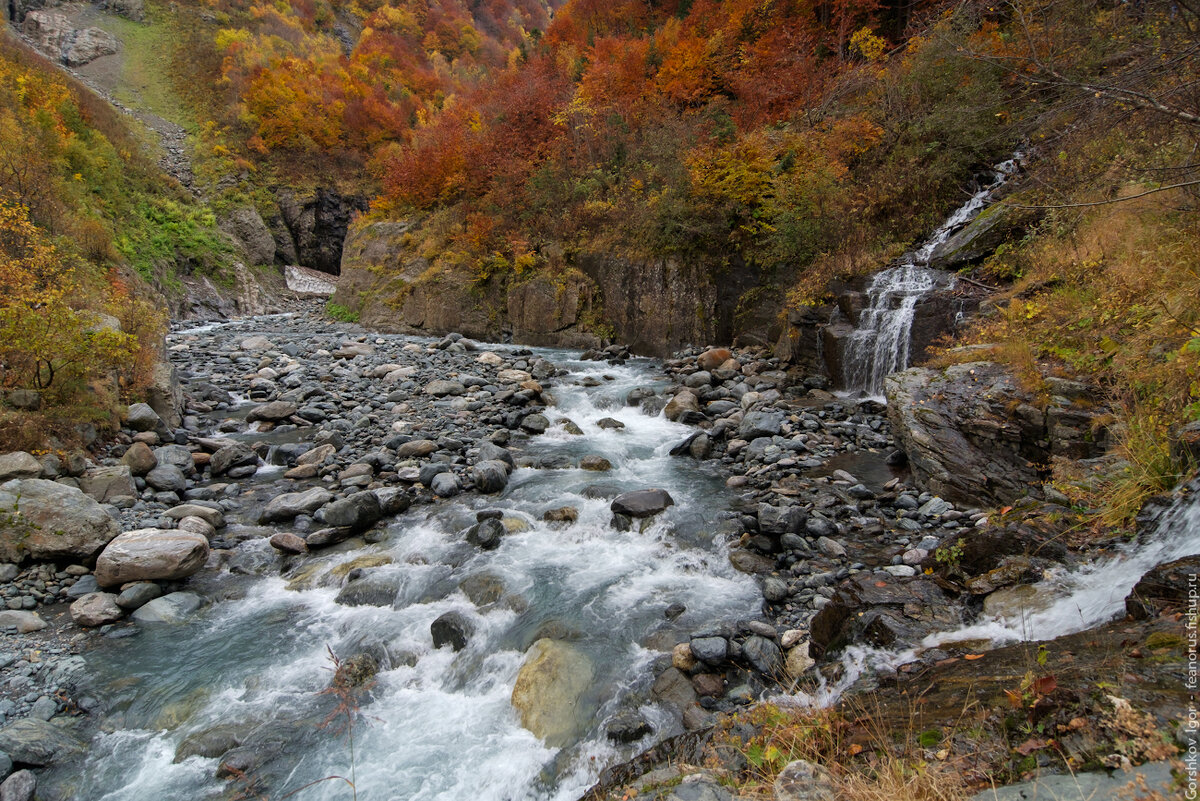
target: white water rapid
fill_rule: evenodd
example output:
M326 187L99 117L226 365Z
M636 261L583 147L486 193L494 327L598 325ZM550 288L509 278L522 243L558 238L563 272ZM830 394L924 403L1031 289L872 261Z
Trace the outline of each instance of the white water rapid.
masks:
M385 541L352 549L337 547L307 558L316 568L311 580L289 588L287 578L223 576L205 586L229 587L230 600L218 601L181 626L148 627L137 637L108 641L88 654L91 694L103 699L104 717L83 765L68 766L52 778L65 796L96 801L189 801L224 797L232 785L214 776L219 760L197 755L176 761L176 749L187 739L222 731L265 746L271 755L256 773L274 799L327 775L355 776L358 798L376 801L506 801L578 798L604 767L630 757L643 744L614 745L604 727L620 710L635 709L655 727L655 738L675 733L673 717L649 699L650 664L674 644L673 633L719 620L756 617L762 597L752 579L731 569L723 543L713 541L714 522L729 500L720 476L690 459L670 458L668 451L692 430L624 404L629 389L655 383L644 359L619 367L573 360L564 352L539 352L572 373L555 381L550 419L570 418L585 434L571 437L560 423L526 445L526 452L545 457L600 454L613 463L612 471L600 474L577 469L517 469L501 496L465 497L414 508L390 524ZM565 748L550 748L523 727L509 699L526 649L547 627L561 633L592 662L594 678L576 710L577 731ZM354 731L353 754L345 734L321 725L329 700L318 696L331 678L327 647L344 657L370 645L389 654ZM667 488L676 503L646 531L617 532L610 524L609 500L583 493L592 484L612 485L621 491L652 486ZM393 606L347 606L334 602L342 583L327 571L365 555L376 556L400 582ZM506 536L495 551L477 551L458 536L481 509L499 509L526 529ZM476 630L463 651L432 647L430 623L445 612L459 611ZM325 780L288 797L304 801L341 801L351 796L345 782ZM476 607L458 586L469 575L502 588L500 601ZM578 523L558 529L541 520L544 510L568 505L579 510ZM261 536L240 546L277 559ZM596 424L608 416L624 423L624 430L606 430ZM671 623L663 612L674 603L687 609Z
M935 250L976 217L988 203L996 192L1019 169L1021 154L1017 155L993 167L990 180L947 218L917 250L905 254L896 265L876 273L866 291L866 302L859 314L855 329L845 346L843 386L850 391L862 390L871 395L881 395L885 376L909 366L912 325L917 304L935 288L953 286L955 279L952 274L928 267Z

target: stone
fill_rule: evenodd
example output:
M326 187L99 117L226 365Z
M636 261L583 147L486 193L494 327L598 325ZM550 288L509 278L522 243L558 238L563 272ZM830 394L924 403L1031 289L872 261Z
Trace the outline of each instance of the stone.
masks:
M128 426L135 431L155 431L166 426L158 414L147 403L136 403L128 406L127 417Z
M715 636L694 638L690 642L690 649L693 656L697 659L712 665L722 664L728 657L729 642L723 637Z
M117 498L125 497L129 498L136 497L138 493L134 484L133 475L129 466L123 464L119 466L89 468L79 480L80 489L86 494L101 503L109 502Z
M247 422L256 422L260 421L277 422L287 419L295 415L298 409L295 403L279 400L257 406L250 411L246 418Z
M816 661L810 655L808 642L804 641L793 646L787 650L784 668L788 676L794 679L799 678L809 670L816 665Z
M79 626L94 627L109 624L117 621L124 617L124 611L116 603L117 595L103 592L94 592L83 596L72 603L69 610L73 621Z
M543 434L549 427L550 423L548 419L545 415L538 413L534 413L526 416L520 423L520 428L524 431L531 434L538 435Z
M905 578L892 575L890 571L879 573L864 571L852 575L840 584L829 602L810 621L810 648L815 656L823 656L850 643L863 642L876 647L891 649L913 644L934 631L946 630L961 623L960 612L933 580L921 577Z
M397 457L401 459L417 457L424 457L434 453L437 449L436 443L431 440L425 439L415 440L402 444L397 450Z
M85 753L85 743L67 728L33 718L25 718L11 723L0 730L0 750L9 755L14 763L36 767L44 767L64 762Z
M439 497L451 497L457 495L461 490L461 486L457 478L453 473L447 472L436 474L432 480L430 486L431 491Z
M37 785L37 779L35 774L29 770L25 769L16 772L8 776L0 786L0 801L33 801Z
M726 348L709 349L697 357L697 364L701 370L708 371L716 370L727 361L733 357L732 352Z
M590 455L583 457L580 461L580 468L586 470L600 472L604 472L610 470L612 466L608 459L597 455Z
M234 238L240 246L249 266L266 265L275 264L276 245L270 230L256 208L250 205L234 206L223 214L218 224L220 229Z
M653 488L628 492L617 496L610 504L610 508L613 513L635 518L643 518L655 515L674 505L674 501L666 490Z
M680 643L675 645L672 651L672 665L679 670L685 672L690 672L697 666L697 660L693 654L689 643Z
M109 587L135 581L173 580L187 577L201 569L207 560L209 552L209 543L203 535L177 530L151 528L125 532L112 540L97 559L95 577L100 586Z
M544 741L548 747L559 748L567 745L571 737L590 716L580 706L581 699L592 683L594 671L591 661L583 652L566 643L544 638L536 641L528 650L512 691L511 702L520 714L522 726Z
M474 624L460 612L452 611L443 614L434 620L430 627L434 649L448 644L455 652L464 649L474 631Z
M182 522L188 518L198 518L214 529L222 528L225 524L223 511L197 503L195 504L180 504L164 512L165 517Z
M471 468L471 477L477 491L488 494L497 493L503 491L507 485L509 467L506 462L498 460L486 460L478 463Z
M777 775L774 784L775 801L836 801L833 789L833 778L826 769L806 760L796 760L786 765Z
M320 466L328 459L336 454L338 449L332 444L327 443L317 446L309 450L297 457L296 461L298 466Z
M333 499L333 495L327 489L315 487L303 492L297 493L287 493L274 497L259 514L259 523L287 522L302 514L310 515Z
M466 390L462 383L455 381L439 379L431 382L425 386L424 393L435 397L458 396L465 394Z
M606 736L614 742L625 744L635 742L650 734L654 731L650 723L638 713L633 711L626 711L619 714L606 725Z
M28 558L40 561L91 561L120 531L118 524L101 505L78 489L42 479L11 480L0 486L0 519L16 510L19 518L0 528L0 561L18 563Z
M126 451L121 460L135 476L143 476L157 466L158 461L149 445L143 442L134 442Z
M575 523L578 519L579 513L577 508L569 506L566 506L548 510L543 513L542 519L547 522L558 523Z
M754 670L768 677L782 677L784 668L784 658L779 646L772 640L756 634L748 637L742 644L742 657Z
M242 339L239 344L239 348L244 351L256 352L275 349L275 345L266 337L259 335L255 335Z
M367 491L353 494L345 498L333 502L324 507L323 512L325 523L335 527L344 527L356 531L368 528L382 517L382 511L378 498L373 492Z
M758 438L779 435L782 431L782 427L785 419L783 412L771 411L754 411L746 414L738 428L738 437L747 441L751 441Z
M269 544L274 548L282 553L289 555L300 555L308 552L308 544L303 538L295 534L288 532L278 532L270 537Z
M732 801L733 796L716 778L702 773L688 775L670 794L666 796L665 801ZM688 728L702 728L702 726L694 726Z
M124 588L116 599L116 603L120 608L130 611L136 610L162 595L162 588L154 582L136 582Z
M499 546L503 537L507 534L507 530L501 520L495 519L488 519L480 522L468 529L466 535L467 542L483 550L492 550Z
M43 467L36 457L26 452L19 451L0 454L0 483L12 479L35 478L40 477Z
M686 376L684 383L686 387L698 389L711 386L713 382L713 377L711 373L707 371L701 370Z
M145 482L156 490L180 493L187 488L187 480L183 471L178 466L167 464L160 464L145 475Z
M663 412L667 420L678 421L688 413L699 414L700 409L698 397L690 391L685 390L676 394L665 406Z
M185 592L175 592L152 600L133 612L132 619L140 624L174 624L183 622L202 605L202 599L196 594Z
M35 612L22 610L2 610L0 614L0 627L15 626L19 633L25 634L45 629L49 624Z
M394 571L370 571L346 584L335 598L336 602L344 606L370 606L387 607L393 605L401 588L402 577Z
M210 472L214 478L223 475L234 468L246 466L257 466L259 459L258 454L246 444L241 442L233 442L221 448L212 454L209 464Z
M1126 611L1134 619L1143 619L1156 616L1170 610L1187 611L1189 595L1196 593L1195 576L1200 573L1200 556L1189 556L1157 566L1142 576L1125 600Z

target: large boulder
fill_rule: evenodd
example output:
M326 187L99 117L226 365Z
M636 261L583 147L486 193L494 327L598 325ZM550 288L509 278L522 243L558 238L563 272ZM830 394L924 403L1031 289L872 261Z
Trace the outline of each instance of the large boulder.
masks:
M552 345L582 348L595 347L600 343L599 338L585 330L585 320L600 304L595 283L578 271L571 270L561 275L534 278L509 288L506 299L507 312L513 328L513 336L518 341L532 345Z
M288 521L302 514L311 514L334 499L332 493L322 487L315 487L303 492L295 493L287 493L274 497L259 514L259 523L268 523Z
M112 587L129 582L179 579L195 574L205 563L209 553L209 542L203 535L175 529L140 529L124 533L112 540L97 559L95 577L101 587Z
M581 699L590 686L593 678L593 667L589 658L579 650L563 642L542 638L532 645L518 674L511 698L512 704L520 713L522 725L544 741L547 746L556 748L565 746L571 737L590 716L586 709L581 708Z
M1020 388L1008 368L989 362L974 362L937 370L916 367L890 376L885 381L889 417L898 446L906 453L916 481L931 492L951 501L973 505L1004 504L1038 491L1053 456L1081 458L1101 455L1108 441L1101 423L1103 410L1095 408L1089 397L1072 392L1072 397L1056 394L1044 405Z
M131 468L127 465L123 464L118 466L91 468L79 480L80 487L84 493L101 503L109 502L118 497L136 497L137 493L134 483Z
M0 481L6 481L14 479L35 478L41 475L42 466L38 459L27 452L18 451L0 454Z
M0 561L18 563L27 558L73 562L90 561L121 531L116 521L94 500L75 488L42 479L12 480L0 485L0 537Z
M499 493L508 485L508 466L505 462L498 460L487 460L478 463L471 468L471 477L477 491L484 493Z
M373 492L363 491L330 503L323 511L325 521L328 525L358 530L367 528L382 517L382 510L377 496Z
M42 767L60 763L84 753L85 743L65 727L31 717L17 720L0 730L0 751L9 755L15 764Z
M88 627L102 626L119 620L125 615L122 609L117 603L117 595L111 593L95 592L86 594L72 603L69 610L73 621L79 626Z
M274 263L276 248L275 242L269 229L256 209L252 206L237 206L226 213L219 223L219 227L240 245L249 265L268 265Z

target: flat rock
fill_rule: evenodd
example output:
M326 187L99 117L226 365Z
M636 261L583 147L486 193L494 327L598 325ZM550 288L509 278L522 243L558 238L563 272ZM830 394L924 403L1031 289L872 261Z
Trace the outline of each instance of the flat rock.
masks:
M674 505L674 501L666 490L655 488L651 488L624 493L615 497L609 507L614 514L620 514L635 518L642 518L655 515Z
M209 552L209 542L203 535L175 529L140 529L121 534L110 542L98 558L95 571L96 581L103 587L114 586L130 582L180 579L192 575L205 565Z
M202 599L194 593L182 592L174 592L150 601L135 611L132 615L132 619L141 624L154 624L159 623L174 624L183 622L202 605Z
M49 624L35 612L20 610L2 610L0 614L0 627L15 626L19 632L23 634L38 631L46 628Z
M42 465L32 454L21 451L0 454L0 481L7 481L12 479L37 478L42 473Z
M315 487L303 492L297 493L286 493L273 498L259 514L259 523L281 522L290 520L302 514L311 514L334 499L332 493L322 487Z
M0 561L18 563L28 558L40 561L61 561L72 562L89 561L119 533L120 527L101 505L78 489L42 479L11 480L0 486L0 509L11 511L16 509L20 517L20 524L3 526L0 532Z
M83 596L70 605L70 614L73 620L78 626L91 627L104 625L118 621L124 617L124 612L117 602L117 595L104 592L94 592Z
M0 730L0 750L9 755L14 763L38 767L43 767L60 763L83 754L86 744L67 729L49 722L31 718L25 718L14 722Z

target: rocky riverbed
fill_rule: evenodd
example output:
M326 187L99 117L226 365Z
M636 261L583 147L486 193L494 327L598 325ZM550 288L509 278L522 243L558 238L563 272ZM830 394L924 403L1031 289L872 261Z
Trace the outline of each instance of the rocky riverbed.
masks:
M329 653L354 676L366 714L379 722L358 755L365 788L395 781L387 755L402 747L418 754L401 768L414 793L574 797L610 765L673 733L709 731L720 717L785 690L819 702L861 682L858 664L838 657L864 647L911 656L895 661L903 673L955 661L977 645L929 639L1024 602L1018 589L1075 558L1068 545L1073 513L1035 483L1002 514L955 504L915 487L891 427L915 436L912 419L873 400L834 396L822 377L787 369L764 350L689 350L657 367L616 346L581 354L478 345L454 334L438 341L371 335L303 312L179 329L169 341L187 399L177 428L144 405L131 406L126 428L102 453L0 457L5 507L26 531L3 568L4 624L0 744L18 768L43 769L39 799L137 793L190 799L233 783L276 791L345 767L344 748L317 725L328 712ZM492 769L428 779L439 737L448 738ZM303 797L337 797L327 782Z

